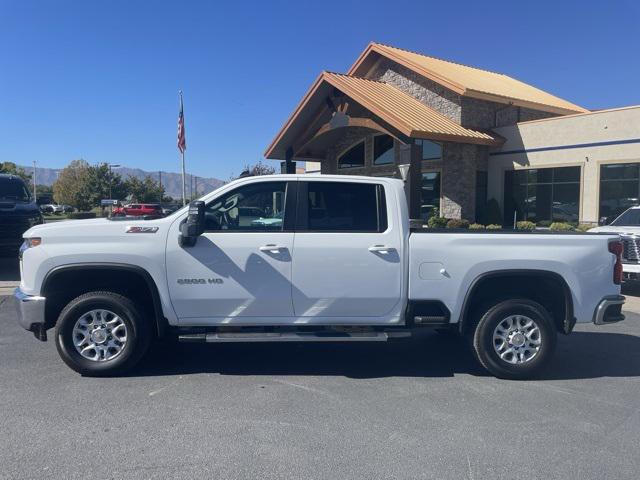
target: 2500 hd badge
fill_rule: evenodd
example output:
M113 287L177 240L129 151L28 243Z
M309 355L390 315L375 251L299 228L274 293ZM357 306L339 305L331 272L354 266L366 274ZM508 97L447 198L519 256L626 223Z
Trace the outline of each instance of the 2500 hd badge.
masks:
M222 284L223 280L220 278L211 278L207 279L199 278L200 279L194 278L181 278L176 280L179 285L184 285L207 284Z

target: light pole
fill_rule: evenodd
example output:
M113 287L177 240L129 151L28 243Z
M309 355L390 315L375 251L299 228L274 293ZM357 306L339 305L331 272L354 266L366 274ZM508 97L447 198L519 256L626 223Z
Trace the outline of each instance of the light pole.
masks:
M111 201L112 193L112 168L118 168L122 166L119 164L112 164L108 163L109 175L109 198Z
M119 164L115 164L107 163L109 172L109 200L112 200L112 168L118 168L122 166ZM112 215L113 209L113 205L111 202L110 209L110 218ZM102 215L104 215L104 211L103 210Z

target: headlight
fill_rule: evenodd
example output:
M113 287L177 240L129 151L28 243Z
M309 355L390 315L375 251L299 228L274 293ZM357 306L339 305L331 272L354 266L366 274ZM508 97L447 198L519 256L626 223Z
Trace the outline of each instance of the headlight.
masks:
M25 238L19 249L19 256L21 259L24 252L25 251L30 248L39 246L42 242L42 239L39 237L33 237L29 238Z
M39 237L33 237L29 238L25 238L24 244L26 244L26 249L39 246L42 242L42 239Z

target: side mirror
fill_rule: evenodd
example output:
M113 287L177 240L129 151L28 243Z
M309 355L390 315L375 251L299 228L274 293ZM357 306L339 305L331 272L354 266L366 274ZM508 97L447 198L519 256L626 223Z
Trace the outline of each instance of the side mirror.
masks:
M195 245L198 236L200 236L204 231L205 215L204 217L205 205L203 201L192 201L189 205L188 214L186 220L181 224L179 242L181 246L191 246Z

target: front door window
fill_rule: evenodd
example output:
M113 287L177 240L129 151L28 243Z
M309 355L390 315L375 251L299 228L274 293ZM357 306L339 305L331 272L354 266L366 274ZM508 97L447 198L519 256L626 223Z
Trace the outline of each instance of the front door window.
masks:
M206 231L282 231L284 223L284 202L286 186L286 182L264 182L240 187L210 203L205 210Z

